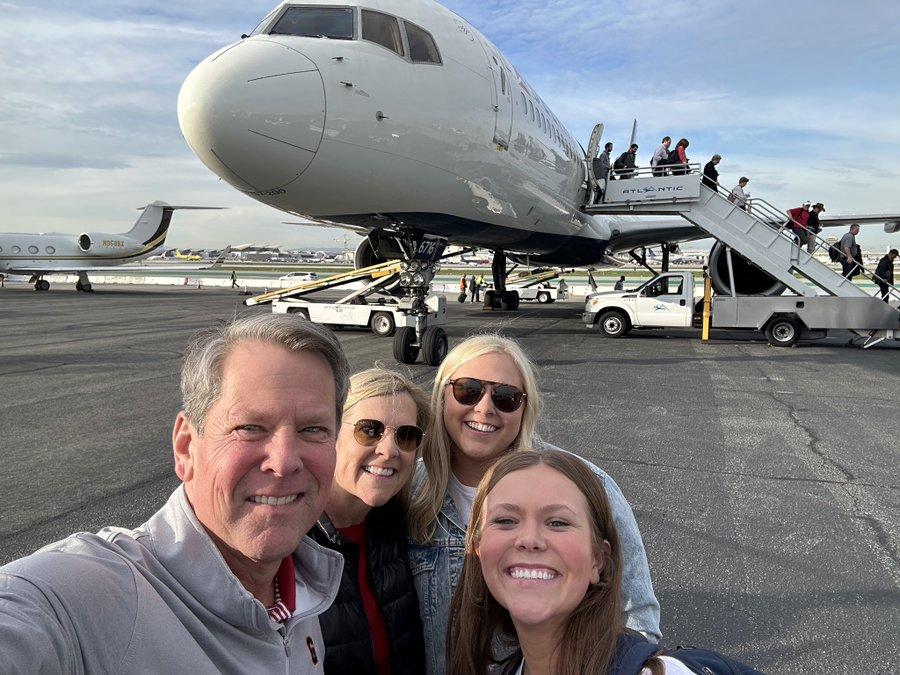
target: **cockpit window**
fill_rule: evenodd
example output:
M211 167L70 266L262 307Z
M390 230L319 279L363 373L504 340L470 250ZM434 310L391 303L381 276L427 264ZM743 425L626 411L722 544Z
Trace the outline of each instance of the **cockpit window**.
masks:
M273 10L263 19L258 24L249 35L255 35L259 34L263 31L264 27L268 25L273 16L280 8L277 7Z
M411 61L414 63L427 63L442 64L441 58L434 40L428 32L421 28L404 20L404 25L407 35Z
M392 51L401 56L405 55L399 22L396 18L379 12L363 9L361 13L362 17L362 39L376 43Z
M273 27L270 33L276 35L290 35L308 37L319 37L349 40L353 38L353 9L349 7L343 8L315 7L289 7Z

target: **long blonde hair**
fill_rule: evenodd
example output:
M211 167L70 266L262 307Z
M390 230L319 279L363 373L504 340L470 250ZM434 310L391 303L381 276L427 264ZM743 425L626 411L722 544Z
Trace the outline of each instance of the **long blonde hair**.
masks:
M484 334L470 337L450 351L437 371L431 396L432 428L425 440L422 455L425 470L425 475L412 497L409 514L409 529L411 538L415 541L424 543L431 537L437 516L442 506L451 471L452 443L443 421L444 398L448 383L458 369L471 360L493 352L508 355L516 366L522 378L526 398L520 431L510 448L514 449L522 445L530 447L536 438L536 428L541 406L534 365L516 341L497 334Z
M359 402L371 398L406 394L410 396L416 407L416 424L427 432L431 422L431 411L428 398L425 392L402 374L386 369L377 367L362 371L351 376L349 382L349 389L343 411L344 416ZM405 507L409 504L411 483L411 478L395 498ZM417 458L421 455L422 447L417 450Z
M448 628L448 674L456 675L487 672L490 665L496 662L493 647L498 638L516 639L516 632L509 613L491 594L483 578L480 560L475 552L481 538L484 516L484 506L487 496L502 478L514 472L540 465L544 465L560 473L574 483L586 500L593 545L600 552L604 540L609 544L609 553L601 570L599 583L590 585L583 599L568 618L556 653L557 673L561 675L576 675L605 672L614 654L618 636L623 630L621 615L621 551L612 511L602 482L581 458L560 450L523 450L499 459L482 479L473 503L471 524L467 533L465 558L458 586L452 600Z

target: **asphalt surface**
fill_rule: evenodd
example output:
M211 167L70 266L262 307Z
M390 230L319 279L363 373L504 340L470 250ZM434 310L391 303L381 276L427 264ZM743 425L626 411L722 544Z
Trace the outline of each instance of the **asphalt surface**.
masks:
M900 342L866 351L847 346L848 333L789 349L770 348L760 337L740 334L702 344L694 331L636 332L622 340L608 340L580 324L580 302L525 307L517 313L491 313L450 302L450 346L472 332L497 329L520 340L537 363L546 407L539 429L545 439L586 456L613 475L632 504L645 541L668 643L704 645L734 655L769 673L890 671L900 660L897 633L900 622L900 435L897 430L900 382ZM191 332L215 320L267 308L244 308L238 295L220 290L105 287L89 295L58 287L41 295L23 285L0 290L0 562L5 562L74 531L137 525L157 509L175 486L170 449L171 424L179 407L178 374L182 350ZM355 370L380 362L392 368L391 341L360 330L337 332ZM419 364L408 369L419 385L430 387L434 369Z

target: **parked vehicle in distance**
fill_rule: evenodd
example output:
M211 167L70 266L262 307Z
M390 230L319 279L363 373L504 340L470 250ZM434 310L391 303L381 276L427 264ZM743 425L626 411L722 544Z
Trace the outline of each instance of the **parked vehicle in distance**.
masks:
M279 281L282 288L289 287L312 281L316 281L320 276L314 272L296 271L279 277Z

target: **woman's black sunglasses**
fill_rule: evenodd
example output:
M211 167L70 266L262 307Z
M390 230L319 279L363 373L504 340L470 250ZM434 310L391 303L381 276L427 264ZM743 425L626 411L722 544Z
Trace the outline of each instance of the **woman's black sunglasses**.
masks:
M396 442L400 449L407 452L416 451L423 441L425 433L420 427L413 425L403 425L396 427L386 426L381 420L367 419L360 419L354 423L348 422L343 423L354 426L354 439L361 445L368 447L376 446L384 436L387 429L393 429Z
M491 400L497 409L505 413L511 413L518 410L528 395L513 385L465 377L451 380L447 383L452 389L453 395L456 401L463 405L470 406L474 405L482 399L488 386L491 386Z

